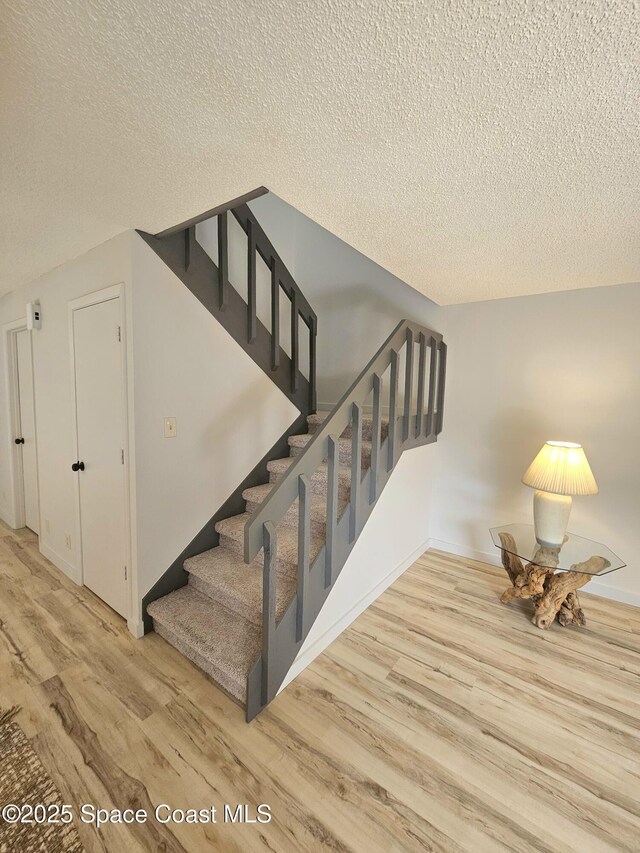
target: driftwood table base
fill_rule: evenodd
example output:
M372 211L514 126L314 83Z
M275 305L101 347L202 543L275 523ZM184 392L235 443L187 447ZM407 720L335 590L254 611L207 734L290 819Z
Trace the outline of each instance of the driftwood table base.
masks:
M548 628L556 618L562 627L572 624L583 626L587 623L579 601L577 590L583 586L591 579L591 575L601 571L610 565L607 559L595 555L585 562L573 565L571 571L555 572L559 562L559 548L539 547L534 557L535 562L525 564L516 554L516 543L510 533L500 532L502 563L513 585L501 595L501 601L506 604L514 599L530 599L534 602L535 610L532 620L535 625L542 629Z

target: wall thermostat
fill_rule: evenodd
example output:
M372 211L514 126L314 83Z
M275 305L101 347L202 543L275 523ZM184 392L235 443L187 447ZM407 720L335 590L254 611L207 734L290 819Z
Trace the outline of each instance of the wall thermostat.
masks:
M26 314L27 330L39 330L41 327L41 312L39 300L35 300L35 301L27 303L26 308Z

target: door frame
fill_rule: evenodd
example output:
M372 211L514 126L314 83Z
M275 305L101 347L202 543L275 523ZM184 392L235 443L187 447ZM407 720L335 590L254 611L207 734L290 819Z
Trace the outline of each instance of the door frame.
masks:
M26 520L23 464L21 452L14 442L21 424L20 413L19 382L17 348L17 332L28 331L26 317L21 319L2 325L2 332L5 367L5 379L8 400L7 415L9 474L9 516L6 520L13 529L24 528ZM38 521L41 532L42 524L40 498L37 432L37 410L35 396L35 379L33 365L33 353L32 334L29 338L31 354L32 387L34 418L36 473L36 487L38 511Z
M126 287L124 283L117 283L68 302L68 321L71 379L72 428L72 444L74 459L69 461L69 466L79 457L77 418L76 360L74 334L74 311L119 298L121 341L121 384L124 421L123 428L124 470L125 558L127 562L127 596L128 604L127 623L131 631L136 634L135 626L138 621L134 596L137 585L134 581L135 568L132 557L132 511L130 457L130 430L129 379L127 343L127 323ZM78 583L84 586L80 492L80 479L75 475L74 492L75 514L75 529Z

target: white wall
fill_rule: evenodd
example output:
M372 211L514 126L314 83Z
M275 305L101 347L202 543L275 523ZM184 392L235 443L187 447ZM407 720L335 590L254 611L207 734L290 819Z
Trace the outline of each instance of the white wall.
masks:
M251 202L250 206L318 316L317 372L319 408L335 404L401 319L412 319L440 332L442 309L434 303L273 194L268 194Z
M287 676L281 690L310 664L332 641L429 547L430 523L434 499L434 444L406 451L401 457L366 524Z
M111 285L123 282L128 293L131 279L130 235L123 234L97 247L84 255L49 272L30 284L4 297L0 302L0 325L25 317L25 303L34 299L40 299L42 315L42 328L32 333L41 520L40 546L43 553L73 579L77 579L79 569L78 532L76 528L75 495L75 476L70 467L74 459L73 407L70 358L68 304L73 299ZM4 364L0 368L0 410L4 414L0 420L0 516L10 524L12 520L9 505L9 455L13 436L8 435L6 414L8 403ZM71 549L66 546L66 534L71 534ZM0 350L0 360L5 357L3 340Z
M471 552L497 559L488 531L489 526L532 519L532 491L519 482L526 468L547 438L582 443L601 491L597 496L575 498L569 530L604 543L629 563L628 567L589 584L588 590L640 604L640 382L638 373L640 362L640 283L452 306L443 311L446 338L449 344L445 425L437 446L437 500L431 520L432 536L449 544L459 553Z
M0 326L24 316L26 302L39 297L42 310L42 329L32 334L34 366L41 517L40 550L75 581L79 578L79 532L76 528L75 480L70 468L73 458L73 413L68 316L69 300L123 281L127 306L127 343L130 368L133 547L132 631L139 630L140 600L299 413L296 409L142 240L134 232L126 232L0 300ZM9 436L7 416L0 419L0 516L11 525L9 502L9 457L13 436ZM172 440L163 438L163 418L178 417L178 436ZM7 411L4 363L0 363L0 410ZM66 534L71 533L71 550L66 545Z
M300 413L137 234L133 236L133 293L136 463L137 561L140 598L146 593ZM177 417L177 438L164 439L163 422L167 416Z

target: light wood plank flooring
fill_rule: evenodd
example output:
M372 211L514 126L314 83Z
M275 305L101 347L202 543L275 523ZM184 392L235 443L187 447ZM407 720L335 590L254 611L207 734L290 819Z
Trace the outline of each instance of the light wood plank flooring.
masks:
M180 808L242 803L271 805L274 820L269 825L159 825L78 827L87 851L346 851L581 851L640 851L640 610L584 595L588 628L538 630L526 619L527 604L500 605L498 597L508 582L500 569L432 551L425 554L249 727L240 710L205 676L156 634L133 640L121 620L91 594L68 581L37 552L35 536L0 526L0 705L22 704L19 721L68 802L112 807L169 805Z

